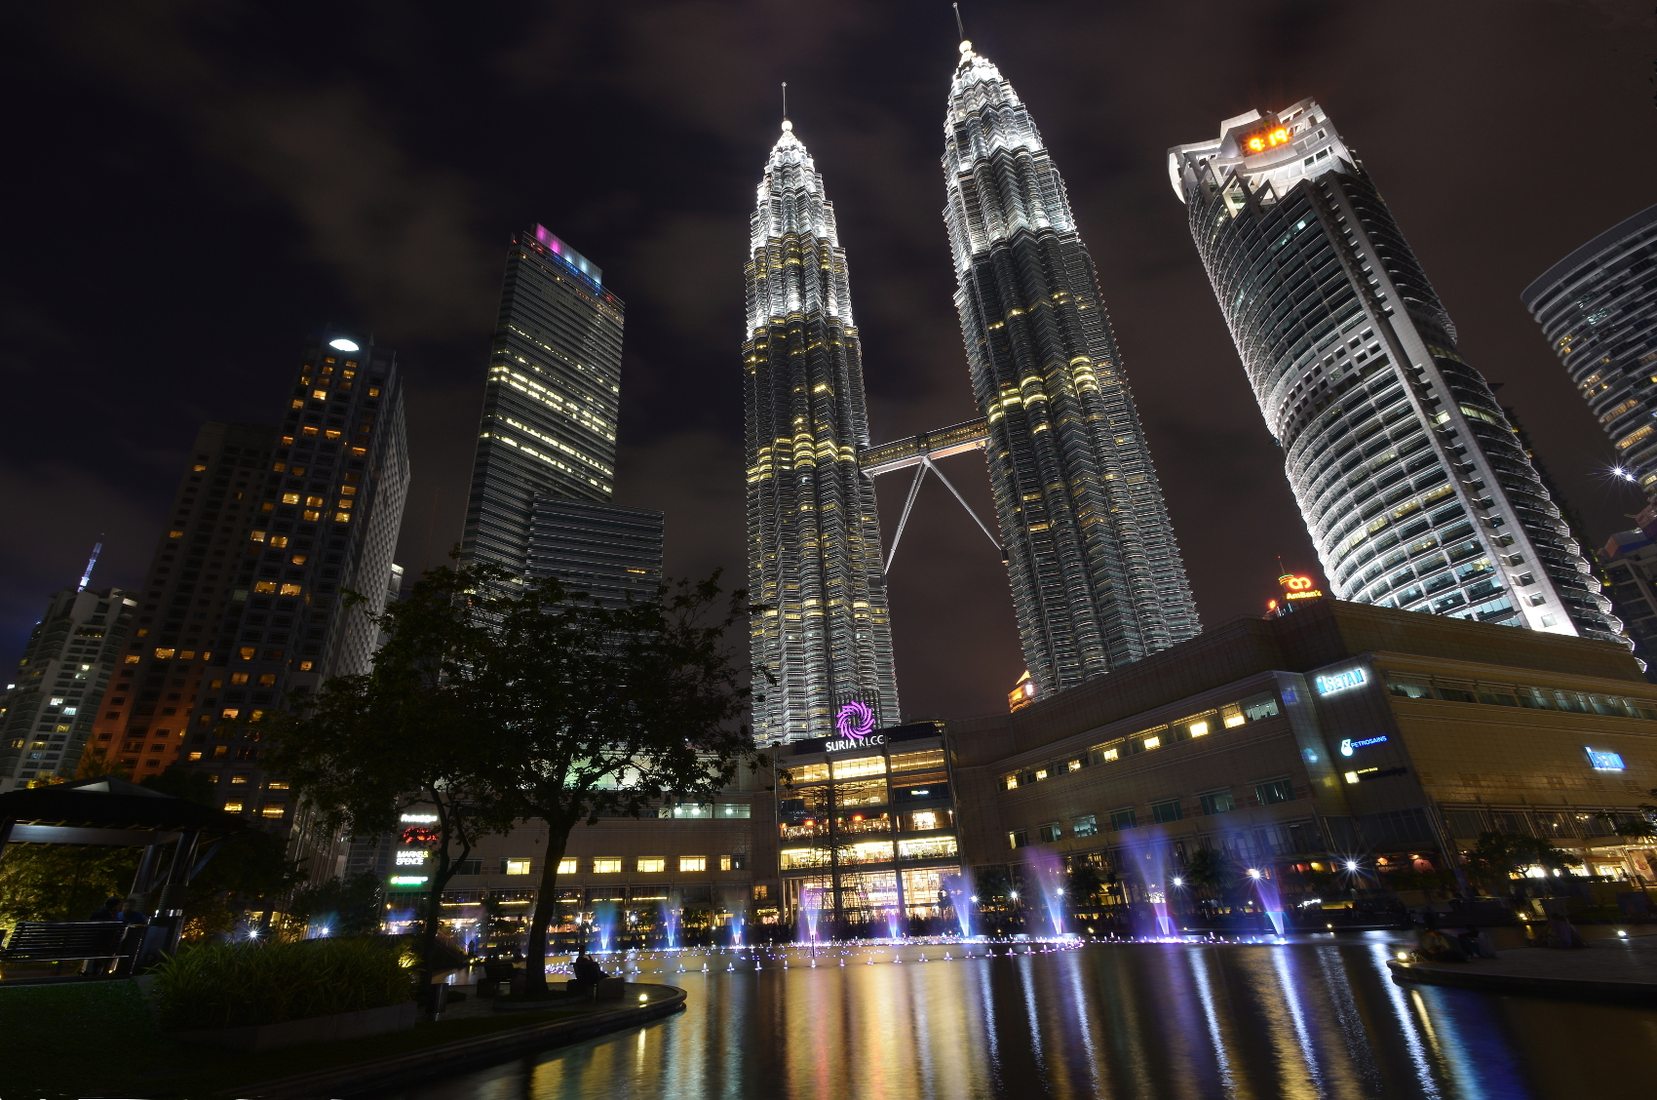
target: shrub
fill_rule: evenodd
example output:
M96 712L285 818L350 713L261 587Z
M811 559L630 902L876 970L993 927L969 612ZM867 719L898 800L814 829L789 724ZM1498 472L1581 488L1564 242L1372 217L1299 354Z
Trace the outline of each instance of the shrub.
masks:
M175 1029L204 1029L254 1025L389 1006L412 999L411 979L401 960L401 947L394 939L374 937L323 939L286 943L241 943L204 945L183 950L156 970L154 990L162 1026Z

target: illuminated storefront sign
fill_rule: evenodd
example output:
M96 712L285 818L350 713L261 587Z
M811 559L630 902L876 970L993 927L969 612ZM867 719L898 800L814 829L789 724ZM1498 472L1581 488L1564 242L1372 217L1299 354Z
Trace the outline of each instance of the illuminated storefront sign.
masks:
M428 876L422 875L392 875L388 881L390 886L419 886L425 884L428 880Z
M425 862L428 853L422 849L398 850L395 854L395 865L400 866L422 866Z
M436 824L439 819L436 813L402 813L399 821L404 824Z
M1350 758L1356 750L1385 743L1390 739L1386 734L1372 737L1359 739L1344 738L1340 744L1340 754Z
M1305 575L1286 574L1279 577L1279 582L1284 592L1284 598L1289 601L1300 601L1322 598L1324 594L1312 577Z
M1274 126L1242 136L1239 140L1239 147L1247 155L1257 154L1290 142L1292 136L1288 128L1283 126Z
M885 745L887 742L886 735L868 735L861 739L841 739L825 741L824 751L830 753L852 749L858 749Z
M836 728L841 738L862 741L871 733L874 727L874 716L872 710L866 703L859 701L851 701L841 706L836 716Z
M1327 696L1366 686L1369 680L1367 670L1361 666L1339 672L1315 676L1315 690L1321 696Z
M1609 771L1625 771L1625 765L1622 757L1618 753L1614 752L1585 747L1585 751L1594 770Z

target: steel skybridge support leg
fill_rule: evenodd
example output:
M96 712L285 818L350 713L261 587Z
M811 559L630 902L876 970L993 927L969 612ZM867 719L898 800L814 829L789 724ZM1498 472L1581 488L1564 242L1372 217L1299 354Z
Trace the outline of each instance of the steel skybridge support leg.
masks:
M922 462L923 468L931 470L941 480L986 536L1002 558L1006 560L1006 553L1003 547L964 498L936 465L931 461L930 457L923 457Z
M920 486L930 463L923 462L918 466L916 475L910 486L890 550L883 566L883 574L888 572L912 509L917 497Z

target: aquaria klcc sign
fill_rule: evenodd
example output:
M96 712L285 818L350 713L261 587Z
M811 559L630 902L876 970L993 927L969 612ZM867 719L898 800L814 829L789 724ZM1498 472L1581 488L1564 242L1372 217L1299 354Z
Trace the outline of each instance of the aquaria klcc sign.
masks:
M867 703L855 700L844 704L838 710L835 721L837 737L824 742L824 752L834 752L884 745L887 741L884 735L873 733L875 721L874 713Z

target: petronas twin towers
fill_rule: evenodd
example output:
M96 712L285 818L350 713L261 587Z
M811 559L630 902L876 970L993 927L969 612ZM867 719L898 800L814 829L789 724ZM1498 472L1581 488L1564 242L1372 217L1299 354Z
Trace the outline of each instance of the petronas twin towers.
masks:
M1075 226L1062 180L1026 107L993 64L963 41L945 120L946 220L958 283L955 295L974 393L985 421L984 444L1023 652L1040 691L1060 690L1192 637L1201 626L1090 258ZM873 481L859 469L858 452L869 444L859 338L852 316L845 256L816 165L786 119L758 189L747 272L747 334L744 342L748 544L756 735L765 743L832 735L837 715L861 702L884 724L898 721L898 700Z

